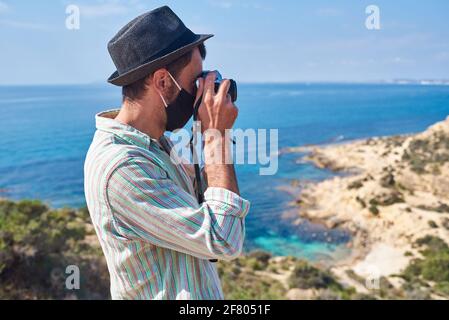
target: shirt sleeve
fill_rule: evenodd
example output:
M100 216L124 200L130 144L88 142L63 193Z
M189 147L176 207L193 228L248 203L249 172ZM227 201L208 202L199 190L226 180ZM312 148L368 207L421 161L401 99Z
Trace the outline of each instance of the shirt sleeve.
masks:
M245 226L244 219L248 213L250 205L248 201L230 191L220 188L208 188L205 193L205 202L200 205L195 197L174 183L160 167L143 158L131 158L116 168L109 178L107 190L108 199L115 218L126 237L131 238L135 237L153 244L197 257L201 259L210 259L233 260L241 254L245 235Z
M197 190L198 186L197 185L195 170L194 165L190 164L183 164L184 167L189 177L190 178L195 190ZM201 168L201 189L204 195L208 187L205 171L205 167Z

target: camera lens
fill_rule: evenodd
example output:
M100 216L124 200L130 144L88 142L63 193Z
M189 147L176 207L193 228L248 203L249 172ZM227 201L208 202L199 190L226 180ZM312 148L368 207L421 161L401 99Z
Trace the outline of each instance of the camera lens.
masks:
M210 72L215 72L216 74L216 78L214 86L215 92L217 92L223 80L222 76L219 71L215 70L216 71L204 71L202 72L200 77L198 78L203 78L205 79ZM230 79L230 87L228 93L231 97L231 99L234 103L237 100L238 96L237 84L235 80ZM198 82L196 86L199 86Z

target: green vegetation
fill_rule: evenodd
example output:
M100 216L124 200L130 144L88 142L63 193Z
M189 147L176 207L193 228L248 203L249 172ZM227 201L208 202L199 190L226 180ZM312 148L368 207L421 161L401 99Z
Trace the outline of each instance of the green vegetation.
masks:
M397 147L401 147L406 140L407 138L407 136L395 136L391 137L385 138L386 142L386 148L389 149Z
M449 206L446 204L444 203L440 203L436 206L428 206L422 205L418 206L419 209L427 211L432 211L440 213L449 213Z
M449 135L442 132L437 132L429 139L416 139L411 142L408 148L403 155L403 160L407 161L411 166L411 170L419 174L439 171L439 166L445 163L449 162Z
M402 184L397 181L396 178L395 168L389 166L384 168L383 169L384 173L379 182L380 186L386 189L390 189L392 191L392 195L395 196L400 200L401 199L403 200L403 192L406 192L412 195L415 194L413 190L406 187ZM404 201L399 201L399 202L403 202Z
M375 205L371 205L369 209L369 210L374 216L378 216L380 213L380 212L377 206Z
M385 188L391 188L395 186L396 184L395 177L393 173L394 172L388 172L382 177L380 181L380 185Z
M362 208L366 208L370 211L373 216L378 216L380 213L379 207L395 205L394 204L398 203L405 203L404 196L401 191L406 189L399 184L398 184L395 179L394 171L391 167L387 167L383 169L385 173L381 178L379 182L382 187L389 190L377 195L371 199L367 202L359 196L356 197L356 201L360 204ZM369 176L367 178L355 181L348 185L348 189L358 189L362 187L364 182L368 181L373 178Z
M86 210L72 210L68 209L52 210L40 202L36 201L23 201L18 203L2 200L0 206L0 299L67 299L71 298L86 299L104 299L109 297L109 277L102 253L98 247L94 247L85 242L86 237L90 235L86 226L89 218ZM81 280L81 290L69 291L65 289L66 269L70 265L75 265L79 267L82 275Z
M231 262L219 262L218 267L219 273L222 280L223 290L227 299L235 300L238 299L286 299L288 290L292 289L309 290L313 290L314 294L314 299L333 299L361 299L366 297L357 294L354 288L346 288L338 282L337 278L330 272L324 269L316 267L305 261L290 257L283 258L279 260L273 259L269 254L258 251L249 254ZM280 276L286 281L281 281L273 276Z
M431 228L436 229L438 228L438 226L436 222L432 220L431 219L428 223Z
M315 299L327 300L342 299L346 300L355 299L359 299L354 288L346 288L339 283L337 279L330 271L318 268L303 260L299 260L294 263L294 267L292 272L288 279L288 284L291 289L296 288L305 290L312 289L319 290L319 294Z
M385 193L376 196L368 202L372 206L390 206L397 203L404 203L404 199L402 193L401 193L397 191L391 191L393 192Z
M401 276L403 278L407 281L406 287L413 285L419 284L423 287L427 287L431 292L445 296L449 296L449 246L440 238L432 236L427 236L416 241L416 246L423 249L421 252L423 258L414 259Z
M224 261L220 261L218 265L218 270L222 283L223 291L227 300L248 300L252 299L259 300L280 300L285 299L286 293L286 288L278 281L265 276L258 275L257 272L261 272L268 271L270 263L271 255L263 252L258 251L245 257L241 257L234 261L228 262ZM271 269L274 267L270 265Z
M364 200L358 196L356 197L356 201L360 204L362 208L366 208L366 204Z
M363 180L357 180L353 182L348 185L348 189L351 190L355 189L359 189L363 187Z
M374 179L370 174L369 174L364 177L365 178L359 179L354 181L348 185L348 190L360 189L361 188L364 186L364 183L368 182Z
M300 260L296 262L294 266L294 270L289 278L289 288L310 289L323 289L327 288L338 291L343 289L341 285L336 281L333 275L329 272L321 270L309 264L308 262Z
M65 209L53 210L38 201L27 201L15 202L0 200L0 299L109 299L109 276L103 255L91 226L87 209L77 210ZM289 289L312 290L315 299L391 299L395 298L424 299L430 298L432 294L438 294L445 297L449 296L449 246L442 240L435 237L426 237L415 242L417 246L424 249L421 253L423 258L414 259L408 268L400 275L405 281L402 292L397 290L385 279L381 279L381 290L370 295L358 295L354 288L345 287L330 271L292 257L274 258L268 253L261 251L254 251L231 262L219 262L218 269L226 299L286 299ZM65 268L69 265L79 266L81 273L81 290L69 291L65 289ZM352 274L352 279L357 279L357 275Z

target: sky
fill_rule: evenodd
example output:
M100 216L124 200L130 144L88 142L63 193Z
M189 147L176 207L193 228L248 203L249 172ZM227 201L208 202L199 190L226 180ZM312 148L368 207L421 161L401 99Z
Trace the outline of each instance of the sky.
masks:
M162 5L169 5L181 18L190 29L197 33L214 33L215 37L207 41L208 55L204 69L219 69L224 76L236 79L240 82L367 82L398 79L449 79L449 0L410 1L406 0L329 0L194 0L161 1L145 0L0 0L0 85L105 83L107 78L116 70L107 52L107 43L121 27L138 15ZM66 29L66 7L74 4L80 8L80 30ZM380 11L380 30L369 30L364 23L369 16L365 11L368 5L376 5Z

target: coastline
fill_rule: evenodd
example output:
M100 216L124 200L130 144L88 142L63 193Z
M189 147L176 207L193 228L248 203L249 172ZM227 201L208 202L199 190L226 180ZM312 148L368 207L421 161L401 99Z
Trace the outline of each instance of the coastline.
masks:
M449 160L449 116L445 121L435 124L420 134L385 137L319 146L291 148L286 152L306 154L301 159L320 168L343 174L318 183L305 185L298 198L299 217L323 224L330 229L339 228L347 229L353 236L351 244L353 252L349 258L335 264L331 269L343 282L363 292L368 291L347 275L354 274L366 279L372 277L385 277L397 288L403 283L397 276L415 259L421 257L420 251L414 244L418 239L428 236L438 237L449 243Z
M230 299L289 299L293 300L334 299L449 299L449 118L420 134L368 139L330 145L290 149L293 154L300 153L302 161L308 161L318 167L329 169L339 174L320 182L298 181L301 190L291 214L295 225L306 218L312 222L322 224L331 229L344 229L351 233L352 254L328 266L293 257L283 257L260 251L249 252L232 262L221 261L217 266L226 297ZM5 282L0 288L0 298L108 299L109 277L103 254L91 226L87 209L54 209L39 201L24 200L19 202L0 199L0 214L7 227L0 238L4 265L0 272L0 281ZM50 263L62 274L66 265L82 265L84 274L88 275L90 285L74 294L52 289L51 276L45 266ZM22 260L22 252L41 253L25 255L26 263ZM13 237L18 231L23 237ZM39 277L28 277L37 272ZM40 232L36 233L36 225Z

